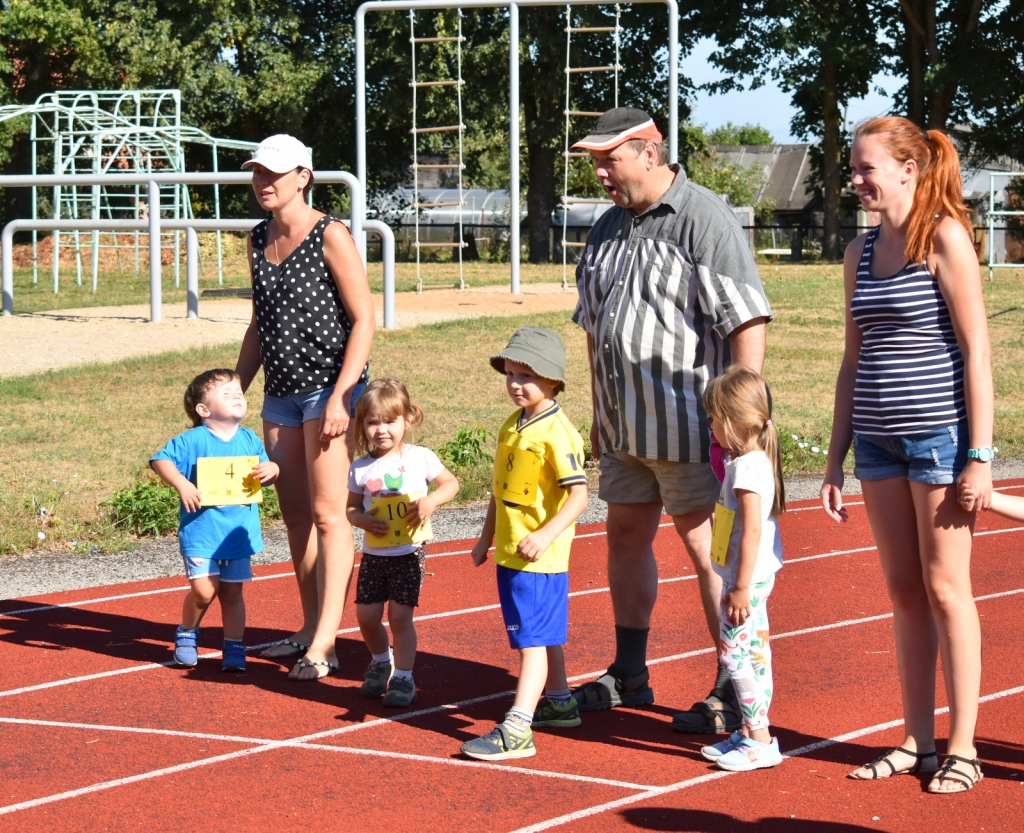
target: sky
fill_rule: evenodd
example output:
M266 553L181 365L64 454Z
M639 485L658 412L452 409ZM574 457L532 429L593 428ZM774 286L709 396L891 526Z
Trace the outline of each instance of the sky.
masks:
M803 141L790 133L790 122L795 112L788 95L769 79L766 84L756 90L713 95L700 90L689 97L692 109L690 121L713 129L731 121L735 124L757 124L768 129L778 143L792 143ZM865 98L852 100L848 103L847 118L849 122L855 123L869 117L885 114L892 105L892 93L899 88L899 80L880 74L873 80L871 93ZM698 41L692 53L683 60L682 71L695 85L719 79L724 75L708 62L708 57L715 47L715 43L711 38ZM875 91L875 86L887 91L884 95Z

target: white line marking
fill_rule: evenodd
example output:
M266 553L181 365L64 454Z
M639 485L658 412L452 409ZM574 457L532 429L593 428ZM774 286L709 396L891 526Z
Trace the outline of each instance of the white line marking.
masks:
M421 762L504 771L521 775L530 775L591 783L633 790L649 790L652 786L588 776L539 770L461 759L443 758L390 751L287 741L276 741L271 739L235 736L140 727L128 727L111 725L0 717L0 724L20 725L146 735L153 735L253 745L279 745L284 743L293 747Z
M536 833L626 806L721 779L739 773L724 771L717 771L662 787L657 787L647 791L554 818L529 826L517 829L512 833ZM858 730L804 746L785 754L784 758L801 757L813 751L901 726L905 721L899 719ZM983 703L1004 697L1024 693L1023 686L980 697L978 703ZM948 712L948 706L934 710L937 716Z
M268 750L307 745L312 741L363 730L395 722L404 722L417 717L453 710L478 703L515 695L515 691L509 690L385 718L380 718L282 741L268 741L255 748L238 751L161 769L0 808L1 815L112 788L252 755ZM640 794L555 819L515 832L520 833L543 830L634 802L734 774L735 773L714 773L665 787L652 788ZM790 752L786 757L796 757L810 751L857 737L900 725L903 721L895 721L816 743ZM841 622L775 635L775 639L807 634L890 618L892 613ZM713 648L708 648L653 660L648 664L656 664L712 652ZM1024 587L977 597L976 602L1024 593ZM980 703L1023 692L1024 686L980 697ZM593 677L603 672L593 672L570 678L570 682ZM936 714L946 713L948 708L936 710Z

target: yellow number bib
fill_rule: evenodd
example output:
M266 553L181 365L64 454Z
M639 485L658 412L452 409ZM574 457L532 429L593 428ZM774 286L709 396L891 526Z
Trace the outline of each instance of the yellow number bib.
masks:
M200 493L201 506L217 506L259 503L263 501L262 489L259 480L253 476L252 472L259 462L259 458L254 456L238 456L234 457L200 457L197 461L197 487Z
M519 505L533 505L536 500L539 476L543 465L543 458L541 454L526 448L515 448L502 442L498 447L495 468L493 491L497 499Z
M710 555L713 561L723 567L726 566L729 550L729 544L734 523L736 511L727 508L721 503L716 503L713 524L713 538Z
M432 537L431 523L429 519L414 530L410 530L409 526L405 519L411 499L408 494L371 497L371 509L377 507L376 518L386 520L390 528L386 537L378 537L366 531L365 536L366 544L377 549L424 542Z

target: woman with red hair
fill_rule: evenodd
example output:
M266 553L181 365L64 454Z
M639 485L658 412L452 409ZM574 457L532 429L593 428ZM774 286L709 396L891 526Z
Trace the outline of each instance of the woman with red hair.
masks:
M872 780L907 773L934 773L927 790L932 793L965 792L983 778L974 742L980 688L981 658L980 625L970 582L970 556L975 515L958 502L958 483L968 486L978 498L973 509L989 507L991 496L993 397L989 336L972 230L963 201L959 159L951 141L939 130L924 131L905 118L885 117L868 120L855 129L851 156L852 180L865 210L879 213L882 224L854 240L846 249L844 261L846 300L845 351L838 377L827 471L821 494L824 510L836 522L847 519L842 500L843 462L853 442L856 477L862 482L864 501L892 602L906 735L901 745L850 773L853 779ZM940 767L935 745L934 720L937 653L942 657L951 724L946 754Z

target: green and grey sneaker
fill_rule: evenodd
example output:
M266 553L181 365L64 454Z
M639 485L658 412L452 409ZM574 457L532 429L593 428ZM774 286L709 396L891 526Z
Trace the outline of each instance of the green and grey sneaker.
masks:
M364 676L364 681L359 692L365 697L378 697L385 693L392 670L392 665L388 662L371 661Z
M581 725L578 703L571 697L566 705L559 705L548 697L543 697L534 714L532 725L536 727L571 728Z
M470 758L487 761L530 757L536 754L532 730L528 728L521 732L503 723L497 725L494 730L483 736L462 744L461 752Z
M388 707L408 707L417 698L417 694L414 681L411 679L403 677L392 677L388 685L386 693L381 704Z

